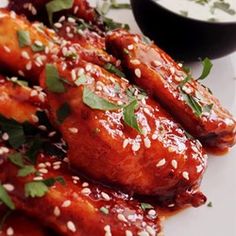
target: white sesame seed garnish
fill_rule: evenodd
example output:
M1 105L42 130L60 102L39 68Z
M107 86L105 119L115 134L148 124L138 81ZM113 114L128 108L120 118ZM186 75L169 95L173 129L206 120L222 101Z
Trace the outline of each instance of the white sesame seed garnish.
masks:
M62 24L58 22L57 22L53 25L57 28L61 28L62 26Z
M21 70L19 70L18 73L19 75L24 77L25 75L23 71Z
M139 150L140 148L140 143L136 142L135 141L132 145L132 150L135 152Z
M110 225L106 225L104 228L105 232L105 236L112 236L111 229Z
M43 179L43 177L39 176L35 177L34 176L33 180L38 181L44 180Z
M89 195L91 192L92 191L88 188L83 188L81 191L81 193L85 195Z
M156 236L156 232L152 227L148 225L146 228L147 232L152 236Z
M72 179L80 181L79 180L81 179L77 176L72 176Z
M132 45L128 45L127 49L128 47L128 50L133 50L134 49L134 45L130 44Z
M88 187L90 185L86 182L85 181L82 185L83 188Z
M123 214L118 214L117 217L120 221L127 222L127 220Z
M126 148L129 143L129 139L125 139L123 142L123 148Z
M11 236L14 235L14 231L12 227L8 227L10 228L7 228L6 232L7 236Z
M92 68L91 64L87 64L85 68L85 69L88 73Z
M141 78L141 70L138 68L136 68L135 71L135 75L139 78Z
M71 17L68 17L68 22L73 23L75 23L77 21L73 18Z
M6 191L10 192L14 191L14 186L11 184L3 184L3 188L4 187Z
M149 236L149 233L145 231L142 231L138 233L138 236Z
M22 56L22 57L26 59L30 59L28 52L24 51L23 50L21 54Z
M14 11L10 11L10 17L14 19L16 18L16 13Z
M125 236L133 236L133 233L131 231L127 230L125 232Z
M158 136L157 134L153 134L152 137L153 140L157 140Z
M26 67L25 65L26 70L30 71L32 68L32 62L30 60L26 65Z
M134 59L129 62L134 65L139 65L141 63L138 59Z
M63 202L61 206L61 207L66 208L70 206L71 205L71 201L69 200L67 200Z
M46 168L46 164L42 163L39 163L38 166L40 168Z
M156 60L153 61L154 66L158 66L156 67L161 66L162 66L162 63L160 61Z
M173 75L175 73L175 69L176 68L172 67L170 69L171 74Z
M9 47L5 46L4 45L4 50L8 53L12 52L11 51Z
M37 123L38 121L39 123L39 118L35 115L33 114L31 115L33 122Z
M183 177L187 180L189 180L189 173L187 172L185 170L182 174Z
M178 164L176 160L172 160L171 163L171 164L175 170L176 168L177 170Z
M48 170L44 168L40 169L38 171L43 174L47 174L48 172Z
M148 211L148 215L152 217L155 217L156 215L156 211L153 209L152 209Z
M74 10L74 14L76 14L78 12L79 8L78 6L75 6Z
M67 224L67 228L72 232L76 232L76 228L75 224L71 221L68 221Z
M65 21L66 17L65 19L65 16L61 16L59 20L58 21L58 22L62 22Z
M4 134L3 132L2 138L5 142L6 141L9 139L9 135L5 132Z
M57 205L54 209L53 214L57 217L59 217L61 212L59 207Z
M101 196L107 201L109 201L111 199L109 195L107 193L103 192L101 192Z
M159 161L156 165L156 167L160 167L165 165L166 163L166 159L163 158L163 159Z
M199 165L195 168L197 169L197 173L200 173L203 169L202 165Z
M61 166L59 165L54 165L53 168L55 170L57 170L61 168Z
M73 127L68 129L72 134L77 134L78 133L78 129Z
M151 146L151 142L149 138L147 137L145 137L144 140L144 144L146 148L150 148Z

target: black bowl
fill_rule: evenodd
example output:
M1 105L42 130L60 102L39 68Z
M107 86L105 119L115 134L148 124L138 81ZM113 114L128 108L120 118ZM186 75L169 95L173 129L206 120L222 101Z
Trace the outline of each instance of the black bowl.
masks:
M146 35L156 42L158 46L163 49L176 59L187 61L193 61L202 58L208 57L213 59L226 55L236 50L236 22L210 22L192 19L175 13L163 7L153 0L131 0L133 12L137 22L144 34Z

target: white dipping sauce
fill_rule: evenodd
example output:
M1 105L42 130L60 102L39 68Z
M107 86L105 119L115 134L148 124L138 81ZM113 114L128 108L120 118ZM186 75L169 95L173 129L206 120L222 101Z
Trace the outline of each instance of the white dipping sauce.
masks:
M180 14L190 18L206 21L229 22L236 21L236 0L210 0L202 1L203 3L202 4L196 3L200 1L196 0L156 0L157 3L170 10L178 14Z

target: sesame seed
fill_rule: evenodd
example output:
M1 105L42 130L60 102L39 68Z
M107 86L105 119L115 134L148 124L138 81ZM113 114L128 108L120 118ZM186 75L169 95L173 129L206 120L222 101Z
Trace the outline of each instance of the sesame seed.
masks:
M170 69L171 74L173 75L175 73L175 69L176 68L172 67Z
M131 64L135 65L139 65L140 63L140 61L136 59L130 61L131 63Z
M131 231L127 230L125 232L125 236L133 236L133 233Z
M156 211L153 209L152 209L148 211L148 215L152 217L156 216Z
M28 71L32 69L32 62L30 60L26 65L25 67L27 71L28 69Z
M202 165L200 165L196 167L197 171L197 173L200 173L203 169Z
M70 206L71 205L71 201L69 200L67 200L63 202L61 206L62 207L64 207L65 208Z
M26 59L30 59L28 52L24 51L23 50L21 54L22 56L22 57Z
M47 174L48 172L48 170L44 168L40 169L38 171L43 174Z
M61 28L62 26L62 24L58 22L53 25L57 28Z
M135 71L135 75L139 78L141 78L141 70L138 68L136 68Z
M83 188L81 192L81 193L85 195L89 195L91 192L92 191L88 188Z
M149 232L148 234L146 231L142 231L138 233L138 236L149 236Z
M9 139L9 135L5 132L4 134L3 132L2 138L5 142L6 141Z
M152 137L153 140L155 140L159 137L158 136L157 134L153 134Z
M67 224L67 228L72 232L76 232L76 228L74 223L72 221L68 221Z
M82 185L83 189L85 187L88 187L90 185L86 182L85 181Z
M72 179L80 181L79 180L81 179L77 176L72 176Z
M63 163L60 161L55 161L57 162L53 162L53 165L61 165Z
M183 177L187 180L189 180L189 173L187 172L185 170L182 174Z
M30 94L31 97L37 96L38 95L38 91L36 90L32 90Z
M92 68L91 64L87 64L85 68L85 69L88 73Z
M75 6L74 10L74 14L76 14L78 12L79 8L78 6Z
M3 186L5 189L6 190L9 192L15 191L14 190L14 186L11 184L4 184Z
M7 228L6 232L7 236L11 236L14 235L14 231L12 227L8 227L10 228Z
M107 201L111 200L110 199L110 196L106 193L105 192L101 192L101 196Z
M178 164L176 160L172 160L171 162L171 166L172 165L174 169L177 169Z
M129 139L125 139L123 142L123 148L126 148L129 143Z
M57 131L53 131L49 133L48 136L51 137L55 136L56 132Z
M24 77L25 75L23 71L21 70L19 70L18 73L19 75Z
M71 17L68 17L68 22L73 23L75 23L77 21L73 18Z
M149 138L147 137L145 137L144 140L144 144L146 148L150 148L151 146L151 142Z
M132 45L128 45L127 49L128 47L128 50L133 50L134 48L135 47L131 44Z
M147 232L152 236L155 236L156 235L156 231L150 226L148 225L146 228Z
M160 167L166 164L166 159L163 158L163 159L159 161L156 165L156 167Z
M61 16L59 20L58 21L58 22L62 22L65 21L66 17L65 19L65 16Z
M76 128L70 128L68 129L71 133L76 134L78 133L78 129Z
M54 209L53 214L57 217L59 217L61 212L60 211L59 207L57 205Z
M140 148L140 143L134 142L132 146L132 150L135 152L139 150Z
M158 66L156 67L161 66L162 66L162 63L160 61L156 60L153 61L154 66Z
M37 167L42 168L46 168L46 165L43 163L41 163L37 165L39 166Z
M12 52L11 51L9 47L5 46L4 45L4 50L8 53Z
M56 170L60 169L61 166L59 165L55 165L54 164L53 169Z
M10 17L14 19L16 18L16 13L14 11L10 11Z
M105 232L105 236L112 236L111 229L110 225L106 225L104 228Z
M118 214L117 217L120 221L127 222L127 220L123 214Z
M44 180L43 179L43 177L39 176L35 177L34 176L33 180L38 181Z

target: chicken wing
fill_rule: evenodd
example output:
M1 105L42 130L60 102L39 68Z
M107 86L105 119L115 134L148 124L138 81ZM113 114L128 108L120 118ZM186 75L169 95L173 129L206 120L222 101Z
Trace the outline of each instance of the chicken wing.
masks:
M47 92L49 109L51 113L51 120L52 124L58 124L57 116L60 108L70 108L72 114L66 119L64 123L58 126L69 147L69 158L73 166L89 176L102 182L119 186L128 191L143 195L159 196L159 199L164 199L174 203L200 205L206 200L198 191L198 187L205 169L207 157L198 141L189 139L185 133L161 107L155 101L140 93L138 89L132 86L123 79L112 74L100 67L86 61L82 57L77 60L66 59L56 52L42 63L42 67L50 67L53 71L58 70L58 76L64 79L60 81L66 89L64 93L53 93L49 91L45 83L47 79L43 70L42 75L42 85ZM37 32L31 30L29 23L17 17L13 19L6 13L2 13L0 24L15 26L9 29L7 37L0 32L0 60L15 72L19 70L19 64L24 72L29 59L22 60L21 56L24 49L20 48L16 36L17 32L24 25L31 37L37 40ZM91 102L91 96L102 103L110 103L117 108L109 111L105 109L92 109L83 101L84 97ZM3 51L7 38L12 36L11 45L7 45L11 53ZM36 79L39 75L40 71L31 69L31 75ZM58 52L59 45L62 55L66 46L62 43L55 46ZM28 53L32 59L35 53L27 46ZM10 54L16 60L7 60ZM118 73L116 69L112 68L113 72ZM57 61L58 67L52 62ZM126 117L124 121L124 110ZM136 130L132 128L132 123Z
M130 74L133 82L145 89L159 101L182 125L189 133L204 143L206 147L215 148L222 151L226 150L236 142L236 121L228 111L222 107L218 99L211 94L208 89L195 80L191 79L183 85L183 82L188 76L181 67L162 50L152 43L150 44L143 42L140 36L131 34L122 30L118 30L108 34L106 41L108 49L116 56L122 60L124 68L125 66ZM197 107L201 114L196 114Z

